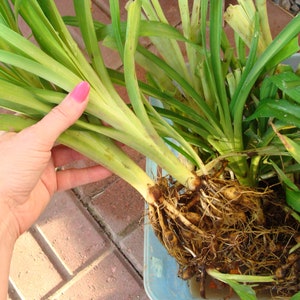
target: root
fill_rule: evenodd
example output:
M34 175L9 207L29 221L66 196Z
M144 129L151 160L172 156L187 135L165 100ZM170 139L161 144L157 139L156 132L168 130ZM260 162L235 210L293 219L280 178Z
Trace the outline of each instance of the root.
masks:
M241 186L235 181L222 179L214 177L203 176L200 180L199 188L194 191L188 191L182 186L163 178L158 181L155 188L156 194L154 202L149 208L149 217L155 233L170 254L175 258L179 265L178 275L185 280L197 276L199 280L205 277L205 269L214 268L225 273L238 273L248 275L274 275L276 280L272 283L260 284L255 290L266 290L274 295L289 296L300 289L300 248L298 247L300 232L300 225L288 212L276 193L270 189L253 189Z

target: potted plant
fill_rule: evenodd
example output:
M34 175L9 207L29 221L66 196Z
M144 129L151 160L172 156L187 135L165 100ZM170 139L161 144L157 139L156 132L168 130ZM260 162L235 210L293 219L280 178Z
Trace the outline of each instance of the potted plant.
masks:
M195 276L200 283L201 295L205 295L205 278L208 273L218 286L220 281L226 283L243 299L255 299L255 292L261 288L274 295L299 297L299 190L297 184L299 169L299 104L298 75L287 66L280 63L299 50L297 36L300 31L300 17L295 17L272 42L267 25L265 1L239 1L240 5L228 10L225 18L237 32L235 45L230 44L223 30L223 1L194 0L192 4L187 1L178 1L182 24L182 33L169 25L157 0L147 1L136 0L129 3L127 21L121 23L118 1L110 0L112 24L107 26L92 19L89 1L74 0L76 16L62 19L53 1L14 1L14 12L10 7L8 0L1 0L0 5L0 85L0 106L20 113L16 115L0 115L0 128L6 130L19 130L36 122L64 97L65 93L81 80L87 80L91 85L90 101L85 113L77 123L58 138L60 142L73 148L110 169L137 189L145 199L149 208L149 217L154 231L164 246L179 264L179 276L185 280ZM157 163L168 175L154 180L139 167L114 142L119 141L135 149ZM118 51L124 64L123 74L105 67L98 44L99 39ZM79 26L86 49L86 57L82 54L63 23ZM24 38L18 27L18 14L26 21L38 46ZM124 102L114 88L114 83L125 84L130 100L129 106ZM137 81L135 67L137 62L147 70L147 82ZM147 36L158 51L157 56L139 42L139 38ZM162 106L151 105L144 96L152 96L161 101ZM237 17L239 21L230 21L231 17ZM174 154L170 147L179 153Z

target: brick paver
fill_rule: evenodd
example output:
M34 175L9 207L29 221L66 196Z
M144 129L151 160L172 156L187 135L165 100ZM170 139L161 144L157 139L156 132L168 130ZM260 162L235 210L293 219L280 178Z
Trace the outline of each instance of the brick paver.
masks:
M52 296L48 299L95 299L116 300L119 294L120 299L140 299L144 296L144 292L141 278L137 277L135 273L122 257L119 256L117 251L107 253L89 265L89 267L72 280L69 285L65 285Z
M107 228L114 238L118 240L118 236L123 236L132 231L132 228L139 222L143 210L144 202L139 194L133 189L127 186L129 185L120 179L119 181L107 188L105 192L98 197L92 202L95 212L99 217L103 223L107 224ZM118 195L116 198L116 194Z
M116 299L116 292L121 291L123 299L146 299L141 277L143 261L142 252L143 236L141 223L131 224L132 229L116 239L117 243L109 238L111 233L105 231L91 216L73 192L69 191L56 194L49 205L36 224L18 240L14 252L11 269L10 279L11 283L10 292L12 299L65 299ZM139 216L135 218L140 219L143 212L139 210Z
M21 236L17 242L15 247L11 267L11 274L10 274L12 282L17 286L20 291L22 296L25 299L39 299L59 284L63 280L59 273L49 259L47 255L39 245L32 235L28 232L27 232Z
M139 274L143 274L143 269L144 265L143 260L143 256L144 250L142 246L141 248L141 241L143 241L143 220L141 220L139 224L135 227L135 229L124 238L120 241L120 248L121 250L126 256L130 261L135 268L139 273Z
M47 239L47 242L52 245L62 260L68 267L73 272L80 268L95 256L100 254L110 246L110 242L104 234L97 228L97 224L92 220L90 216L80 203L72 192L67 192L63 193L58 193L54 199L51 202L47 210L43 215L38 222L38 226Z

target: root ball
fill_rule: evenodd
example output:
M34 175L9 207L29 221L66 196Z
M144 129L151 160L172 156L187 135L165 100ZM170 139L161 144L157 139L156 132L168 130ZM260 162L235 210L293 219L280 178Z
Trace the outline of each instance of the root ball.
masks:
M230 273L238 271L242 274L251 275L274 275L277 280L273 283L259 284L255 290L269 290L272 295L283 296L290 296L299 284L300 272L300 247L295 246L299 243L300 225L287 211L284 206L284 201L280 200L278 191L273 191L269 189L253 189L241 186L235 181L216 178L210 178L206 176L204 180L200 178L200 187L194 191L190 191L172 182L166 185L166 177L155 186L160 189L155 191L155 198L159 199L159 206L151 206L150 210L151 214L150 220L155 231L169 253L175 258L179 265L178 275L183 279L189 279L193 276L203 276L203 270L210 268L217 268L220 272ZM200 269L202 273L198 275Z

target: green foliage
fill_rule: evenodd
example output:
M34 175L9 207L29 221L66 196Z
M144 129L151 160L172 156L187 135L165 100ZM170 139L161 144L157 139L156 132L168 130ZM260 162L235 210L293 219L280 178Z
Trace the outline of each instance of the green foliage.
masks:
M183 165L178 163L178 160L155 131L151 122L144 124L144 120L139 118L146 115L146 109L143 105L143 97L137 98L135 107L140 107L140 115L132 111L119 95L114 86L103 60L99 46L90 8L91 1L74 1L76 16L86 48L87 56L81 51L69 32L53 0L47 1L30 0L26 1L13 1L12 10L8 0L0 0L0 78L2 87L0 91L0 106L20 113L36 121L43 117L54 105L59 103L67 93L82 80L88 81L91 87L90 100L85 113L77 123L67 133L64 143L110 169L116 174L125 179L141 193L146 199L149 195L148 190L154 183L137 164L130 159L116 144L115 140L128 145L154 160L185 185L187 179L196 177ZM31 40L27 39L18 28L19 15L24 19L31 31ZM179 136L183 143L182 151L188 153L198 165L202 163L190 145ZM176 132L169 125L168 136L178 136ZM134 47L132 52L123 58L131 62L134 54ZM0 126L3 130L8 128L4 117ZM134 75L130 84L136 89ZM162 119L157 113L154 118L158 121ZM74 129L78 138L74 138ZM24 95L23 100L19 95ZM103 123L110 125L105 127Z
M271 282L275 279L271 276L253 276L249 275L229 274L224 274L214 269L208 269L208 274L217 279L229 285L236 293L240 298L242 300L257 300L255 292L251 286L250 284L253 284L261 282ZM246 284L239 284L241 283L248 283Z
M279 63L299 50L297 39L300 21L299 17L294 18L274 40L270 39L269 29L264 27L269 23L265 19L267 12L263 1L259 1L257 8L246 1L241 1L240 12L246 10L243 15L250 19L246 21L248 25L240 28L234 45L230 43L222 26L222 2L195 1L189 6L186 1L179 1L178 6L182 21L182 35L169 23L158 1L142 1L143 18L135 31L135 43L139 43L136 48L135 60L147 71L148 83L140 83L140 89L146 94L161 100L164 107L154 107L160 115L172 121L174 129L190 143L197 147L202 160L208 162L219 156L229 156L230 167L240 182L247 185L256 185L261 177L271 170L263 164L261 155L248 157L243 154L257 151L257 147L278 146L278 136L270 129L269 120L276 118L281 121L285 118L291 121L298 121L299 117L295 108L296 104L285 111L289 97L297 98L297 75L292 71L281 85L276 83L284 77L286 72L277 74L280 70ZM110 27L103 24L97 26L97 36L108 46L121 51L120 41L126 41L125 24L118 20L118 34ZM157 54L151 53L147 47L136 39L145 37L150 38ZM243 22L237 12L233 22L228 15L224 18L234 27L234 22ZM277 102L270 100L270 95L277 100L280 96L284 101ZM295 156L297 151L288 153ZM126 22L131 20L130 14ZM229 154L236 153L235 157ZM247 41L243 40L246 35ZM245 43L249 46L248 50Z

